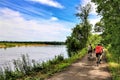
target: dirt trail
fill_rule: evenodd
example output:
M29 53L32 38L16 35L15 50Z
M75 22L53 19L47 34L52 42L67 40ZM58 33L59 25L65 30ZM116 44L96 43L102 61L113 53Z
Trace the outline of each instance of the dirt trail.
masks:
M93 58L94 59L92 59L89 61L88 62L87 55L81 60L80 60L75 63L74 63L64 71L60 72L61 73L56 73L55 75L48 79L45 80L112 80L111 77L110 73L108 71L107 66L108 66L104 58L99 66L96 66L95 55L94 53Z

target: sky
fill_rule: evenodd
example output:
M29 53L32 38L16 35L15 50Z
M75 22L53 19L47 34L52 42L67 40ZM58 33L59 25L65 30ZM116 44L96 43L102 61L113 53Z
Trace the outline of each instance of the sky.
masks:
M96 14L95 9L96 5L95 4L90 2L90 0L0 0L0 41L65 41L68 35L69 37L70 35L74 26L75 28L75 25L80 23L80 21L75 15L76 11L77 12L76 8L79 4L84 5L88 3L89 1L92 5L92 11L91 11L89 19L90 23L94 25L95 23L99 21L101 17Z

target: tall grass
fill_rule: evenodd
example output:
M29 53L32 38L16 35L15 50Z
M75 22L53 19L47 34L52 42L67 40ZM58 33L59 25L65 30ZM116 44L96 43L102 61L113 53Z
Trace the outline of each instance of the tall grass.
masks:
M56 57L52 60L50 60L46 62L39 63L34 60L30 60L28 55L23 55L22 54L21 59L15 60L13 60L14 69L13 71L10 65L9 66L7 65L4 67L2 68L4 69L0 68L0 80L15 80L25 76L28 76L36 73L37 72L46 73L52 70L53 67L56 67L54 65L59 63L64 60L64 57L62 55L54 56Z
M5 76L2 68L0 68L0 80L4 80L4 78Z
M20 59L16 60L13 60L14 67L16 72L20 72L25 75L27 75L31 74L32 68L32 64L31 63L28 55L24 55L20 56L22 57L21 61Z
M120 80L120 56L116 55L118 54L109 53L107 50L107 60L109 64L109 69L112 74L113 80Z
M65 69L67 67L72 63L76 61L76 60L81 58L81 57L85 55L86 51L84 48L80 53L76 54L69 58L65 59L63 55L61 55L55 56L55 58L51 60L49 60L45 62L40 63L35 61L36 60L30 60L28 55L22 55L21 58L22 59L14 60L13 59L14 69L13 71L11 67L6 65L6 67L2 68L0 68L0 80L44 80L44 78L45 78L52 75L57 72L61 72L60 71Z

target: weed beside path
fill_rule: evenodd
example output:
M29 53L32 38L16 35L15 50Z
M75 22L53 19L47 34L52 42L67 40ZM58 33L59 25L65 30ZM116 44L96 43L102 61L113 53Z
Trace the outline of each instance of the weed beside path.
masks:
M47 80L112 80L111 76L108 70L108 65L104 59L103 59L102 63L98 66L96 66L95 55L93 55L93 60L88 61L87 56L87 54L83 59L78 61L79 62L74 63L67 69L66 70L56 74L50 78L48 79L44 79Z

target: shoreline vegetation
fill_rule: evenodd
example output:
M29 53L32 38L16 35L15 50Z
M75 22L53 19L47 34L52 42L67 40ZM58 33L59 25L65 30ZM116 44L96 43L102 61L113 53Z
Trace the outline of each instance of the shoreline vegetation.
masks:
M1 68L0 69L0 80L43 80L51 76L55 73L59 72L66 69L68 67L74 62L75 62L83 57L87 53L85 48L83 49L82 50L77 52L79 54L74 54L73 56L68 58L64 58L64 56L62 55L55 56L55 58L51 60L49 60L45 62L39 63L41 62L36 62L35 60L31 60L29 59L29 55L22 55L21 58L22 59L14 60L13 59L14 71L12 69L10 65L6 65L5 67Z
M95 24L94 29L95 32L101 32L101 34L97 35L93 35L91 34L92 26L89 22L90 22L88 19L90 11L91 11L91 6L92 5L88 4L84 6L80 5L80 8L78 5L77 9L76 18L77 16L80 20L80 23L75 26L74 27L70 36L67 37L66 43L68 51L70 57L66 59L61 55L56 56L53 60L50 60L46 62L40 63L35 62L37 61L32 60L32 62L29 62L28 56L22 55L22 60L14 60L15 70L13 72L9 66L4 67L4 70L0 68L0 80L43 80L48 77L53 75L54 73L59 72L63 70L67 67L72 63L81 58L85 55L87 50L85 49L86 45L90 44L91 42L92 46L96 46L96 44L101 43L107 50L106 54L107 62L109 65L108 67L111 73L113 80L120 80L120 40L119 42L120 38L119 32L120 27L119 25L120 19L118 16L120 15L119 12L119 8L120 6L114 6L120 3L119 0L103 0L105 1L99 0L91 0L97 5L98 5L96 9L97 9L97 13L101 16L102 16L101 20ZM0 42L1 47L11 47L15 46L19 44L25 45L29 44L33 45L37 44L54 45L58 45L65 44L65 42L59 43L54 42L50 44L49 42L49 44L45 42L26 42L28 43L20 42L11 42L4 41ZM79 52L78 51L79 49L81 51ZM77 54L76 52L77 52L79 53Z
M63 55L54 56L56 57L51 60L49 60L45 62L44 61L42 62L38 62L34 60L29 59L29 55L21 55L21 58L16 60L14 60L12 61L13 67L9 64L4 65L6 66L0 67L0 80L43 80L50 77L51 76L56 73L64 70L68 67L73 63L80 59L84 56L85 56L86 52L86 49L84 48L81 50L76 52L76 54L75 54L70 57L66 58L65 59ZM3 48L21 46L39 46L56 45L65 45L65 42L54 42L56 41L50 42L21 42L13 41L15 42L11 41L0 41L0 47Z
M65 42L59 42L53 41L49 42L45 41L47 42L36 42L30 41L26 42L16 41L0 41L0 48L14 47L27 46L41 46L54 45L65 45Z

